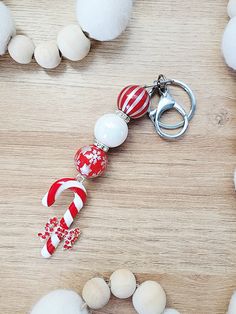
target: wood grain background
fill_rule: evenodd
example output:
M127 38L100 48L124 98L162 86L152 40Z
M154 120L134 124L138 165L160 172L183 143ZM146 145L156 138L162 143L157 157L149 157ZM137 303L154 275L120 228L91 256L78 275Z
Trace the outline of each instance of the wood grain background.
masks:
M111 272L120 267L128 267L136 274L139 282L149 279L158 280L167 291L168 305L176 308L183 314L225 314L230 295L236 287L236 222L235 193L233 187L232 177L236 162L236 82L234 73L225 66L220 53L220 43L223 30L228 20L226 12L227 0L136 0L129 29L115 42L99 43L94 42L91 52L86 59L78 63L63 62L55 71L46 72L34 63L28 66L20 66L5 56L0 58L0 164L1 184L0 207L1 220L0 237L0 312L4 314L26 314L40 296L56 288L71 288L81 292L84 282L96 274L108 277ZM194 90L198 100L197 113L186 136L178 142L165 142L157 136L149 120L144 118L131 124L129 138L123 146L110 152L110 164L105 176L87 184L89 195L87 206L81 213L79 224L83 233L72 252L63 252L59 249L51 260L43 260L40 256L41 244L36 236L51 215L63 215L65 207L71 200L71 195L63 196L53 209L42 208L41 198L54 180L61 177L74 175L73 156L78 147L93 141L93 124L104 113L113 111L116 105L116 97L122 87L129 83L151 83L160 73L187 82ZM54 39L62 26L75 21L74 1L62 1L9 0L5 2L12 8L19 31L28 34L38 43L43 40ZM108 306L95 314L134 314L130 301L113 300Z

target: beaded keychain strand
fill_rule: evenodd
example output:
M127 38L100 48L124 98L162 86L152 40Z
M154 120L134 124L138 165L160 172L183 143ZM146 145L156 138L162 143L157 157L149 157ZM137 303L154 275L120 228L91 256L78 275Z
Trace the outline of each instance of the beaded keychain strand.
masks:
M48 207L52 206L63 191L68 190L74 192L74 198L63 216L60 220L56 217L51 218L45 227L44 232L41 232L37 235L44 241L46 241L41 253L44 258L48 258L52 256L61 241L64 241L63 249L70 250L79 237L81 231L77 228L69 231L69 229L75 218L86 202L87 194L84 184L85 179L93 179L103 174L106 169L108 162L107 152L111 148L119 147L126 139L128 135L128 124L131 119L137 119L148 113L150 118L154 125L157 132L162 138L172 140L181 137L186 131L195 111L196 105L196 100L190 88L185 84L176 80L168 80L161 74L153 85L143 87L136 85L126 86L120 93L117 100L117 104L118 110L114 113L106 114L99 118L95 125L94 132L95 140L94 144L85 146L79 149L76 154L74 160L76 168L79 173L76 178L63 178L53 183L48 192L42 200L43 205ZM190 98L191 106L189 113L184 110L171 95L168 86L173 85L183 88ZM173 125L164 124L161 120L162 115L167 111L172 109L175 110L182 116L182 121ZM156 93L160 98L157 108L151 109L151 99ZM162 129L176 130L181 129L176 134L168 133Z

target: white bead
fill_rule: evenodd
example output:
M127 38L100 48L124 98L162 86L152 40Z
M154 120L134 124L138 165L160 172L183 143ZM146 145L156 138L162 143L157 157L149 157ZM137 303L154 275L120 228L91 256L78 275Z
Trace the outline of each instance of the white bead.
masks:
M77 0L77 18L80 25L82 29L88 33L91 38L101 41L105 41L112 40L119 36L126 28L129 21L132 10L133 1L131 0Z
M236 16L236 0L230 0L228 3L227 10L229 17L232 18Z
M61 60L60 52L59 51L57 46L55 42L45 42L40 44L35 48L34 55L36 62L42 67L46 69L51 69L55 68L60 64Z
M33 308L30 314L85 314L89 314L89 313L85 304L81 297L75 292L70 290L56 290L51 292L38 301L38 302Z
M236 70L236 16L229 21L229 22L224 32L222 43L222 51L226 62L228 66Z
M169 308L166 308L162 314L180 314L177 310Z
M32 40L28 37L23 35L15 35L17 36L13 37L9 43L8 47L8 51L13 60L21 64L26 64L30 63L33 57L35 47Z
M97 121L95 125L94 134L95 138L100 142L105 145L112 148L121 145L126 139L128 135L128 127L126 122L116 114L106 114L97 120Z
M7 51L7 47L10 40L15 34L16 33L14 21L12 17L11 13L8 7L1 1L0 2L0 55L2 55Z
M133 296L133 304L135 309L138 313L139 314L160 314L164 311L166 304L166 296L165 292L161 286L160 285L160 284L154 281L146 281L138 287Z
M235 314L236 312L236 291L235 291L231 298L227 314Z
M57 40L57 44L59 49L64 57L72 61L77 61L82 59L87 56L88 52L89 54L91 44L89 39L85 36L79 25L69 25L65 27L58 33Z
M134 274L130 271L126 269L120 269L114 272L113 272L110 278L111 290L112 294L118 298L123 299L130 298L128 297L132 296L136 288L136 280Z
M101 278L92 278L91 280L87 281L87 282L84 287L82 293L83 298L88 306L92 309L93 309L97 310L102 308L109 302L110 298L110 290L106 282Z

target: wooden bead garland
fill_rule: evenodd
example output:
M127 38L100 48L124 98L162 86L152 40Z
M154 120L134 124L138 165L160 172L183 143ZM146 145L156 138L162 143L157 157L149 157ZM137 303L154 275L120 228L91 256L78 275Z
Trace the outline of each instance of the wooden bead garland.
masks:
M164 290L158 282L154 281L147 281L138 286L135 277L133 273L126 269L120 269L111 274L109 284L102 278L97 277L93 278L86 282L82 291L82 297L74 291L68 290L56 290L43 297L32 309L31 314L44 314L48 313L53 314L87 314L91 313L88 309L97 310L101 310L110 301L111 293L119 299L126 299L132 296L132 302L135 309L138 314L180 314L177 310L166 308L166 295Z

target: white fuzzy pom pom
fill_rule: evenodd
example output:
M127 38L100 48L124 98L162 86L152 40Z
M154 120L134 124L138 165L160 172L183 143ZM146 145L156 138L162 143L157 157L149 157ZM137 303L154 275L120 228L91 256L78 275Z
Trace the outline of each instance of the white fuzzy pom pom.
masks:
M76 292L68 290L56 290L51 292L38 301L38 302L34 307L31 312L31 314L89 314L89 313L86 306L84 306L84 302L82 299Z
M230 0L228 3L227 10L229 17L232 18L236 16L236 0Z
M0 55L2 55L7 51L7 47L10 40L12 36L14 36L16 32L14 22L10 11L0 0Z
M162 314L180 314L177 310L169 308L166 308Z
M222 45L222 51L226 62L228 66L236 70L236 16L229 21L229 22L226 28L223 36Z
M101 41L107 41L112 40L118 37L126 28L128 24L129 20L131 14L133 1L131 0L77 0L77 18L80 25L83 30L88 33L91 38Z
M227 314L235 314L236 312L236 291L235 291L231 298Z

